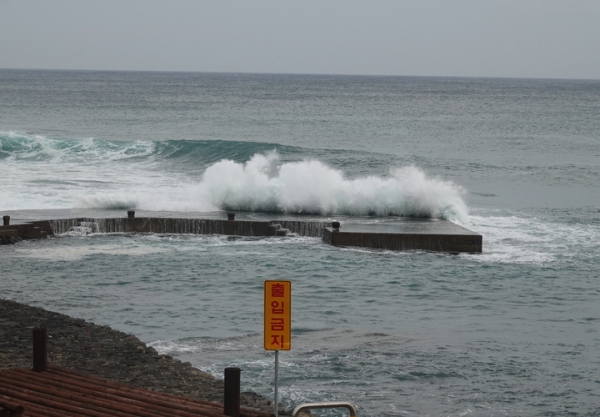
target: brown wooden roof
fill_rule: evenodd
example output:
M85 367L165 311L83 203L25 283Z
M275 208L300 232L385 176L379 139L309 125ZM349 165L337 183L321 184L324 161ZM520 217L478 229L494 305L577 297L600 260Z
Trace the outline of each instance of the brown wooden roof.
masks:
M125 417L137 416L142 417L224 417L222 404L168 394L141 388L133 387L50 365L46 372L36 372L26 369L10 369L0 370L0 415L20 415L30 417L104 417L108 416ZM268 413L241 408L240 417L270 417Z

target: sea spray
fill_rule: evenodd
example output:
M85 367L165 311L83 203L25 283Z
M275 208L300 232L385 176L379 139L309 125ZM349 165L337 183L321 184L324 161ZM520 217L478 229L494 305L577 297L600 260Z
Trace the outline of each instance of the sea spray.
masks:
M294 162L280 163L277 153L257 154L245 163L223 160L210 166L205 172L196 192L219 209L302 214L377 216L402 216L451 219L463 223L468 221L468 209L462 197L463 189L451 182L427 177L423 171L413 166L392 169L387 177L371 176L347 179L342 172L316 160L306 160Z
M77 207L88 208L119 208L128 207L154 211L181 211L210 212L220 210L229 210L291 214L339 215L387 217L396 216L448 219L464 224L468 221L468 209L462 197L463 189L451 182L429 177L418 167L413 166L391 169L387 176L370 176L348 179L341 170L335 169L318 160L309 160L281 163L277 153L273 152L266 154L257 154L244 163L224 159L209 166L197 184L184 184L166 189L108 193L98 197L82 196Z

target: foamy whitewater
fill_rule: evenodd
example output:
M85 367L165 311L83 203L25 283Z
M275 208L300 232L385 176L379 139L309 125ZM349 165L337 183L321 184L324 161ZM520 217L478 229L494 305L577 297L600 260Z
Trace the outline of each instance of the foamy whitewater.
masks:
M287 216L382 224L399 216L448 219L483 234L483 254L452 255L421 252L395 252L329 247L316 238L296 237L255 239L218 236L102 234L88 223L55 238L0 247L0 296L72 315L135 334L161 352L174 355L220 377L226 366L242 367L242 389L273 396L273 354L262 349L262 286L265 279L290 279L293 285L293 350L281 353L280 396L286 408L317 401L350 401L359 407L359 416L597 416L600 412L600 289L600 81L441 78L0 70L0 212L15 219L57 215L75 217L92 212L98 217L123 216L128 209L168 216L224 216L228 210L253 219Z
M160 178L154 170L162 162L155 142L114 143L104 146L96 140L74 141L54 140L39 136L30 136L8 131L0 152L7 155L4 162L8 168L20 173L19 177L31 175L37 183L62 184L55 192L39 196L35 202L17 200L23 195L20 190L22 178L14 183L14 195L2 199L0 210L8 210L15 207L25 209L62 208L135 208L154 211L178 211L211 212L219 210L230 210L301 214L339 214L361 216L406 216L449 219L466 222L468 218L468 210L462 198L462 189L451 182L427 177L423 171L414 166L392 168L386 176L370 176L348 179L341 170L332 168L317 159L282 163L276 151L254 155L247 161L238 163L228 158L207 166L196 182L189 178ZM85 190L83 194L81 187L87 183L112 183L118 188L110 191L102 189ZM22 167L24 161L46 161L41 165L32 166L30 173ZM141 169L143 177L128 178L128 171L133 168ZM57 178L73 177L76 172L77 181L65 181ZM123 163L134 164L123 172ZM182 142L171 146L194 146ZM49 163L57 167L47 171Z

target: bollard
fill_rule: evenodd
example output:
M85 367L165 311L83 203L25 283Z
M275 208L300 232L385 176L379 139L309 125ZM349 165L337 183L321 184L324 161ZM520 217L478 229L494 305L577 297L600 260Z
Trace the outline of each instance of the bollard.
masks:
M129 210L128 212L127 210L128 218L130 218L130 219L135 217L135 211L133 210Z
M46 328L33 328L33 371L38 372L42 372L47 370L47 332Z
M336 221L333 221L332 224L332 228L334 232L339 232L340 228L340 222Z
M225 378L224 383L224 413L226 416L239 417L240 413L240 383L241 369L233 367L231 368L225 368L224 374Z
M229 221L234 221L235 217L235 213L229 213L227 214L228 220Z
M3 217L3 225L5 226L9 226L10 222L10 216L6 215L4 216Z

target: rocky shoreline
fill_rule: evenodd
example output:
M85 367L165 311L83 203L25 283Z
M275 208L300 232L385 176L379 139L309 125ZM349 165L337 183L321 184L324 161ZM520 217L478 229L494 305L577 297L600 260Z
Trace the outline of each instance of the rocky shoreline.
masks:
M23 304L10 300L0 299L0 369L9 368L32 368L32 329L38 327L46 327L48 334L48 363L111 380L139 387L211 401L223 402L223 381L215 378L211 375L168 355L162 355L141 341L137 337L80 319ZM243 392L241 396L242 406L272 413L273 407L270 401L252 392ZM282 409L280 414L286 413Z

